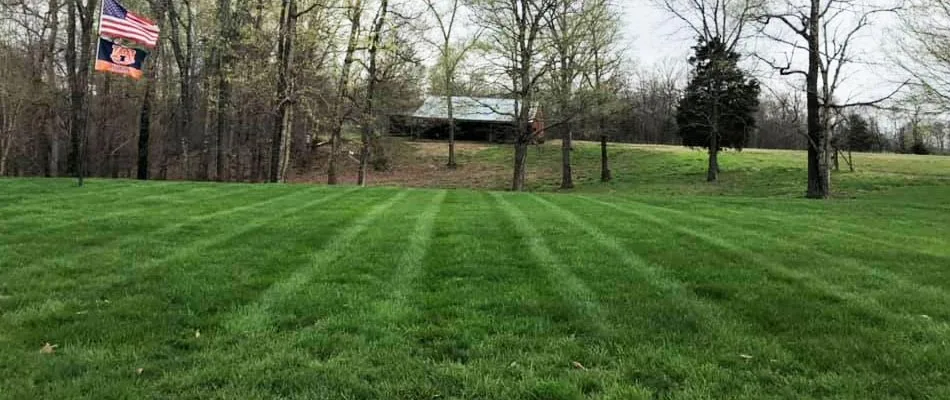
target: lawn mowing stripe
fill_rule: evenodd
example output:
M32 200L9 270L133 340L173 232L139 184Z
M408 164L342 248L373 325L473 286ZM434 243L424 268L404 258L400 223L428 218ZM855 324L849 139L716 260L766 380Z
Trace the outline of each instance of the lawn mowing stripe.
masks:
M96 290L88 285L83 286L84 296L94 298L98 293L108 291L112 288L123 287L149 269L175 261L192 255L202 250L224 242L238 236L246 234L274 221L315 206L336 200L350 193L355 192L359 188L350 188L350 189L312 200L296 206L284 209L276 213L269 214L265 217L246 221L239 229L232 230L213 236L194 241L163 257L149 259L145 262L133 265L115 272L116 278L109 282L100 290ZM311 189L299 193L308 193L315 190ZM0 317L6 317L8 313L2 313ZM78 281L74 284L78 286Z
M409 238L409 242L403 251L397 264L397 269L388 286L390 291L386 299L377 303L375 307L377 315L384 315L391 319L398 319L401 310L405 308L408 294L421 271L423 260L431 246L433 227L437 216L447 195L447 191L441 190L435 194L428 205L420 214Z
M59 313L54 308L47 312L41 307L38 317L30 313L1 317L11 321L10 325L19 327L15 351L33 354L32 344L25 350L22 344L36 339L26 331L31 327L49 340L58 338L67 359L58 363L71 363L87 354L97 354L107 356L97 358L90 364L83 362L84 370L105 369L99 373L83 374L84 381L90 380L89 375L101 375L122 378L123 374L115 370L114 365L136 365L154 368L155 363L174 368L184 366L180 362L167 358L170 353L180 355L188 351L172 344L182 343L175 328L195 328L194 322L199 321L212 326L214 319L207 319L210 314L202 297L207 287L199 283L199 293L191 292L191 298L183 301L180 290L190 291L196 288L191 279L207 279L216 274L195 275L187 270L202 265L200 261L209 251L220 252L240 243L247 247L271 244L273 238L267 237L260 241L250 242L255 236L250 236L241 242L227 242L237 236L246 235L268 224L270 231L286 226L288 218L316 218L321 212L313 213L307 209L332 202L351 201L339 197L360 190L354 188L343 193L335 190L329 192L334 194L302 205L280 210L241 222L236 232L226 232L227 238L204 236L209 239L191 243L185 250L188 254L170 251L164 260L150 260L151 266L134 266L134 270L125 269L117 274L123 281L112 280L104 289L90 284L72 292L83 297L75 301L62 302ZM218 296L214 293L207 293L209 302L240 299L230 295ZM106 331L100 334L94 324L100 321L115 321L117 326L100 328ZM225 269L215 275L227 278L228 264L213 263L209 268ZM212 289L230 291L229 281L223 283L217 282ZM102 298L111 299L111 303L100 308L99 303ZM129 308L131 304L146 305L139 311ZM269 257L280 260L280 254L271 252ZM75 310L89 310L81 315L73 315ZM83 334L74 335L72 330L80 330ZM189 306L189 300L201 304ZM356 198L357 205L363 202ZM297 222L292 227L301 227ZM233 288L237 291L248 288Z
M808 245L793 237L779 237L763 230L746 228L742 222L722 219L718 219L710 225L714 225L717 232L735 232L755 240L768 242L771 248L792 248L798 251L814 255L815 261L827 265L838 265L867 276L871 276L891 282L903 291L913 292L946 303L950 297L944 288L933 286L925 282L917 282L890 271L867 266L864 261L843 254L832 254ZM743 244L732 245L725 241L699 234L706 237L700 238L706 241L715 240L717 246L731 251L737 254L753 254L753 261L761 264L765 258L757 255L759 251ZM621 212L644 219L650 219L651 217L632 208L615 205L597 200L587 199L612 208ZM693 214L683 212L679 210L657 207L652 209L679 217L708 223L709 217L694 218ZM836 292L849 292L838 285L828 283L830 289ZM654 217L651 222L668 227L675 224L660 222L665 220ZM699 238L696 232L692 233L683 232L683 228L676 228L682 233ZM863 298L867 296L856 292L851 295L857 298ZM640 203L626 203L640 207ZM766 264L776 264L769 260ZM751 243L746 240L738 243ZM841 272L836 267L835 272ZM875 305L884 308L879 303ZM876 302L872 297L871 302Z
M542 197L531 193L530 198L544 206L560 218L582 231L600 246L616 256L623 265L638 273L662 294L685 303L690 307L702 310L704 315L713 316L722 315L728 311L715 304L707 302L695 297L682 283L664 273L662 269L652 264L636 253L629 251L615 238L605 233L576 214ZM710 325L716 327L717 331L725 331L723 324L724 319L710 318L716 321ZM572 196L577 198L588 199L581 196Z
M233 333L250 333L268 330L270 320L269 309L276 303L290 294L294 293L313 279L322 267L331 263L341 256L347 249L348 243L353 240L368 228L379 216L408 195L407 191L400 191L386 201L370 209L365 215L338 234L325 246L312 254L311 265L298 270L287 279L277 282L260 295L257 301L235 311L234 315L225 322L224 326L227 331Z
M945 338L950 333L948 324L938 319L931 321L927 318L889 313L850 301L828 291L827 287L806 286L801 283L815 284L815 281L804 282L791 279L786 289L752 277L746 278L749 283L762 282L764 291L755 286L743 290L732 275L719 275L711 268L706 268L709 272L689 272L689 276L702 278L706 273L713 288L721 284L733 284L743 295L723 297L714 301L729 305L732 313L750 325L759 336L781 341L784 346L796 354L792 376L798 376L797 368L824 373L826 379L846 384L860 378L868 382L893 379L901 380L916 377L948 353ZM878 393L884 386L864 383L861 387L853 389L863 393ZM799 378L798 391L813 393L813 389L802 385ZM740 262L735 265L741 270L759 270L747 268ZM919 389L907 389L903 393L919 392ZM835 376L821 371L836 371ZM774 275L774 270L766 269L767 274ZM602 216L602 210L592 211ZM799 305L801 309L787 308Z
M791 221L791 223L800 226L806 226L826 232L834 234L844 234L858 238L871 236L897 238L918 243L926 242L939 248L946 248L946 242L934 237L928 236L922 236L878 228L867 224L861 225L832 218L825 217L817 218L812 215L804 215L792 214L776 210L757 210L763 217L775 220ZM844 230L848 229L864 233L864 235ZM806 220L812 221L810 224Z
M49 206L28 210L32 212L16 217L0 221L4 225L25 222L36 222L39 218L58 219L67 219L68 221L58 224L45 225L42 231L53 230L80 223L112 218L123 215L136 214L154 206L153 200L166 198L173 199L183 196L192 196L206 192L216 195L209 198L195 198L191 201L175 205L188 205L196 202L221 198L246 192L251 189L247 188L234 192L223 192L210 187L191 187L183 186L186 190L170 193L164 193L144 196L128 202L123 202L121 207L114 204L105 205L97 204L93 205L97 210L93 211L73 206L50 209ZM104 213L97 211L104 208L114 210ZM137 207L128 206L145 203ZM95 215L90 218L87 213Z
M882 245L904 250L908 247L872 238L877 237L893 238L897 241L914 241L915 247L919 248L921 242L927 242L935 247L926 251L928 254L942 256L936 249L946 249L947 243L933 237L912 235L906 232L882 229L866 224L861 225L841 220L842 213L830 213L824 208L811 208L812 203L805 204L800 201L788 204L792 206L808 206L806 212L796 213L785 212L764 207L765 204L776 204L775 200L756 204L751 204L744 202L729 201L727 206L722 206L720 199L716 199L717 206L698 206L694 203L672 203L679 206L688 206L693 211L703 214L704 222L710 222L708 218L720 221L722 212L736 214L749 212L756 217L765 218L787 225L804 227L832 234L846 235L853 238L873 242L878 245ZM659 210L675 210L686 213L671 206L659 206L626 196L617 196L609 198L623 200ZM741 206L741 210L735 208Z
M42 265L36 261L48 261L54 265L58 265L68 260L80 258L100 250L115 247L121 247L130 245L140 240L142 236L165 235L181 230L182 228L217 218L264 206L271 204L293 195L300 195L303 191L292 191L278 196L270 196L261 201L243 204L233 207L208 213L192 216L176 223L173 219L169 219L159 228L136 235L115 236L92 245L82 247L82 251L74 251L64 254L59 254L55 251L30 259L30 265L37 269ZM32 240L25 243L9 243L0 248L5 248L9 253L11 246L29 246ZM94 236L102 236L101 232L95 232ZM0 265L4 264L4 258L0 257Z
M137 185L124 184L124 182L115 182L94 180L82 188L72 185L66 188L69 190L82 191L78 193L72 192L53 196L49 196L44 193L28 194L11 202L4 201L0 206L0 212L6 208L33 201L40 200L46 204L57 205L64 203L77 203L90 197L109 195L119 199L128 198L127 193L142 190L154 190L175 185L175 183L170 181ZM100 183L107 183L110 188L99 190L96 186Z
M694 293L687 284L677 279L670 266L654 264L638 254L629 250L625 243L575 213L532 193L527 200L543 207L521 205L521 209L532 210L531 217L550 228L570 232L570 237L581 237L573 230L580 230L585 236L583 249L602 254L592 259L603 259L596 266L583 264L588 257L578 257L576 269L591 270L589 275L582 275L603 299L611 299L606 305L612 325L623 333L611 342L614 348L610 364L623 371L625 377L642 376L657 398L675 397L676 393L687 398L703 394L694 390L705 387L699 381L716 380L761 369L770 370L769 374L775 376L784 365L797 365L799 356L772 337L760 335L756 328L730 309ZM571 245L556 247L557 251L575 251ZM742 353L754 355L754 359L742 360ZM644 242L644 252L649 250L650 242ZM637 229L643 234L650 235L649 230ZM777 364L769 359L781 360L782 367ZM670 379L681 382L670 386ZM617 218L616 222L622 224L627 221ZM560 199L572 199L566 196L556 196ZM755 382L748 382L750 387L756 387Z
M377 315L375 306L391 295L389 288L400 266L395 263L421 216L417 211L437 196L445 196L434 191L408 190L408 196L381 215L364 231L346 243L347 249L337 258L323 267L307 285L270 306L272 330L253 335L234 335L223 327L240 308L252 305L268 287L265 282L256 283L254 292L243 295L244 305L221 308L219 303L215 310L226 310L209 317L196 295L193 301L177 302L179 309L195 310L200 317L189 319L201 325L200 351L183 354L172 364L180 365L185 375L195 377L184 384L173 380L161 383L163 393L177 393L204 386L206 380L230 379L232 372L218 369L218 365L241 365L240 373L254 375L250 380L228 384L229 389L254 387L256 382L274 379L261 369L274 370L264 365L287 365L301 363L307 377L306 388L339 386L338 376L352 376L360 365L391 361L385 357L400 352L400 359L407 357L402 350L390 351L394 347L405 348L403 336L394 331L383 315ZM280 266L259 262L268 271L269 283L279 282L296 272L299 267L312 265L310 249L324 248L355 221L363 217L368 209L391 197L396 191L371 189L364 193L372 195L334 203L333 209L308 214L309 221L295 221L288 232L297 241L290 259L280 259ZM212 272L199 274L206 280L221 274ZM335 220L332 230L322 225L327 219ZM175 273L178 282L194 275ZM311 239L301 241L299 235L303 228ZM377 340L384 340L390 347L381 350ZM328 387L319 393L339 393ZM230 242L217 249L235 246ZM208 282L214 287L228 287ZM269 242L273 237L261 238ZM324 396L309 395L316 399ZM270 231L256 235L268 235Z
M883 306L875 299L833 283L811 273L804 273L788 267L733 243L683 226L674 224L668 220L630 208L625 208L618 205L587 197L574 196L585 200L605 206L625 214L634 216L657 225L698 239L748 259L758 266L763 267L771 273L778 277L800 282L803 287L811 288L828 296L840 298L858 307L870 310L915 324L919 324L920 320L918 315L896 312ZM910 289L923 289L893 276L895 283L903 285ZM858 263L852 263L849 267L857 269L865 274L870 271ZM925 290L925 292L943 297L938 289ZM759 238L765 237L765 233L757 232L753 234ZM782 246L782 239L773 239L777 246ZM834 262L834 256L827 255L827 261ZM725 226L721 226L721 230L730 230ZM806 247L800 246L805 251L811 250ZM813 255L819 254L812 250Z
M876 237L901 238L912 239L917 242L924 241L939 245L944 245L932 236L919 236L920 228L927 224L932 224L941 234L946 224L939 218L945 215L937 213L926 219L920 219L920 212L908 213L901 209L893 207L881 208L869 207L864 203L829 202L823 204L806 200L784 201L768 201L746 202L739 198L721 199L716 198L716 203L724 203L727 207L717 207L717 209L731 209L754 210L756 215L770 215L780 218L784 221L791 221L825 227L822 229L849 230ZM873 223L882 222L901 221L907 219L915 222L914 231L897 230L890 226L885 230ZM861 217L861 223L855 223L846 219L857 217ZM695 207L696 203L684 203L674 202L674 204L681 204ZM800 212L790 212L786 210L798 208ZM842 207L846 207L849 212L842 212ZM619 196L624 200L629 196ZM780 209L772 208L781 205Z
M705 223L718 224L727 219L721 215L727 213L742 217L738 220L729 220L728 223L733 226L737 224L746 226L750 224L749 217L753 219L762 218L783 226L800 228L808 232L820 232L832 237L846 236L853 241L872 243L875 248L885 247L902 252L912 252L944 260L950 263L950 252L945 251L950 248L950 243L932 237L930 241L931 245L926 246L917 239L909 239L902 235L888 232L887 236L893 238L889 241L879 239L873 236L886 231L874 230L869 230L870 234L860 234L844 230L840 225L837 229L824 226L838 224L833 219L815 220L810 223L803 220L809 216L758 209L752 210L748 209L740 210L729 207L716 207L691 205L691 212L686 212L675 208L656 206L625 197L619 197L624 203L636 205L662 212L671 213ZM810 247L808 251L821 251Z
M579 314L587 317L596 334L600 336L611 336L613 331L610 327L605 324L606 318L596 296L584 282L570 271L547 246L544 240L533 227L522 211L510 203L498 192L490 193L502 210L512 222L535 261L537 266L547 273L549 283L560 296L578 310Z
M900 251L910 251L938 258L942 258L950 262L950 243L933 237L929 238L930 246L923 246L919 237L908 239L906 235L874 229L866 226L855 226L864 229L868 229L871 234L860 234L845 230L840 227L840 222L832 219L816 220L810 223L802 220L808 216L765 210L740 210L724 207L705 207L691 210L697 213L701 213L710 217L700 217L695 214L667 207L657 207L658 210L674 213L698 220L694 217L702 218L703 222L716 223L727 220L721 213L728 213L742 218L738 220L728 222L748 225L748 217L765 219L789 227L797 227L806 231L823 233L829 236L844 236L854 241L871 243L876 247L885 247ZM883 240L873 236L879 233L886 233L893 240ZM625 202L640 205L646 203L624 198ZM830 224L839 226L839 228L826 227Z
M511 219L506 217L499 203L487 192L451 191L433 227L432 248L425 257L418 284L408 297L410 307L407 318L387 328L397 334L370 343L380 347L394 341L398 347L396 365L404 365L417 373L401 381L415 382L414 386L429 389L404 391L397 398L430 398L436 395L447 398L545 398L538 389L545 383L556 380L566 385L581 386L579 381L620 382L624 379L616 370L596 367L596 361L608 358L609 338L597 336L584 315L579 315L575 306L561 296L545 277L545 271L527 251ZM589 367L583 374L575 374L571 364L572 359L582 362ZM411 357L402 362L404 351ZM338 363L334 369L349 367ZM400 333L406 339L398 340Z
M189 187L181 184L181 187L169 186L173 190L153 194L153 190L143 191L138 194L127 197L115 197L123 201L107 201L102 199L88 198L69 203L48 203L40 200L23 205L0 208L0 225L12 226L22 222L31 222L39 218L60 219L67 219L77 215L90 214L95 213L103 209L119 209L163 196L186 193L202 189L198 187Z
M277 196L272 196L260 201L219 210L209 213L201 214L189 217L180 222L163 225L159 228L137 235L119 236L107 241L86 247L81 251L75 251L50 258L40 257L33 260L25 267L1 272L10 272L18 274L36 273L36 269L44 268L46 264L59 265L69 260L79 259L112 248L123 248L132 245L141 240L143 236L147 237L153 235L172 234L187 226L257 208L273 204L286 198L292 198L298 196L302 196L319 191L319 187L313 187L307 190L293 191ZM80 280L78 279L62 289L78 285ZM43 263L36 261L48 261ZM0 257L0 262L4 261Z

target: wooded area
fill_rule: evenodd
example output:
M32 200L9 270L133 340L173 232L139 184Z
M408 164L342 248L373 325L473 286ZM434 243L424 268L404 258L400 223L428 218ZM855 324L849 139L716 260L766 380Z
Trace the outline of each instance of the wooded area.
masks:
M378 139L387 133L387 116L416 108L426 95L515 98L521 133L514 145L512 189L523 190L531 130L527 121L530 103L544 104L549 138L563 138L564 188L571 188L571 139L599 140L603 134L616 142L701 145L684 139L675 118L693 72L687 59L638 68L619 25L620 4L613 0L251 0L129 0L124 5L154 19L163 32L145 67L145 79L138 81L91 71L99 0L4 0L0 13L0 176L15 176L79 176L269 182L324 175L328 184L352 180L364 185L372 171L400 167L388 161L386 146ZM950 41L938 28L950 20L941 0L885 5L838 0L779 1L737 0L682 2L671 0L657 4L706 41L717 38L741 54L743 63L763 63L786 77L793 89L764 87L752 114L755 128L744 133L742 147L810 149L812 197L827 197L829 169L843 151L945 152L948 135L942 116L947 101L942 44ZM835 92L859 49L851 40L883 14L902 16L909 57L901 65L914 77L887 96L845 102ZM742 51L741 43L753 36L789 48L787 61ZM446 167L456 168L452 133L446 148ZM796 53L812 55L804 63L791 58ZM850 140L852 126L860 127L860 139ZM925 24L913 15L935 15Z

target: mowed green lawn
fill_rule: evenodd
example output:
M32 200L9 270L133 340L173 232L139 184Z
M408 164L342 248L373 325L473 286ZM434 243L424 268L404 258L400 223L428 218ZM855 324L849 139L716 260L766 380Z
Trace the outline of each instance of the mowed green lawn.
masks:
M916 185L827 201L774 197L637 194L632 188L611 193L514 193L453 190L115 181L94 180L80 190L67 180L0 180L0 399L128 398L509 399L950 398L950 185ZM40 352L46 342L56 346L52 353Z

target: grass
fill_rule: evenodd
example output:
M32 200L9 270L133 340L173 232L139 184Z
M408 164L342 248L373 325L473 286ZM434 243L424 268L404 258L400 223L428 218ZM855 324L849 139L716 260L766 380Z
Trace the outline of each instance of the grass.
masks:
M707 155L702 150L673 146L609 144L610 164L615 180L608 185L600 184L600 143L576 142L574 154L577 191L589 193L615 192L665 196L694 195L736 195L756 197L803 197L806 185L806 160L804 152L748 149L741 152L727 151L720 155L722 174L718 185L704 185ZM445 144L441 142L408 142L396 140L391 143L394 167L392 172L371 176L372 181L389 185L440 188L506 189L510 186L512 146L488 146L464 142L459 155L460 169L453 172L442 167L447 161ZM950 157L854 153L856 172L850 172L842 160L842 170L832 175L835 196L845 198L883 191L896 187L950 185ZM557 191L560 184L561 153L559 141L550 141L544 145L529 150L528 186L531 190L544 192Z
M548 399L859 399L950 398L950 184L944 158L860 155L858 172L837 174L838 198L823 202L800 199L792 172L801 153L748 151L724 156L721 185L693 183L695 153L671 148L619 148L614 166L618 180L604 188L582 175L575 193L514 193L462 190L114 181L94 180L79 190L69 180L0 179L0 398L107 398ZM505 149L489 148L467 153L468 165L502 163ZM549 188L542 173L547 147L533 170L539 190ZM579 170L592 169L594 149L579 149ZM52 354L39 351L46 342L57 346ZM637 163L639 174L624 168Z

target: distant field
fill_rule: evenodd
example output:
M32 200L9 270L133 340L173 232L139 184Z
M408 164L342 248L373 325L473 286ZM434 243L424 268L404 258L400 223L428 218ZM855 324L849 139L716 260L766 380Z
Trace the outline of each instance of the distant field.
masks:
M576 142L574 154L577 190L583 192L601 192L610 191L658 195L719 194L761 197L803 197L806 184L806 153L802 151L748 149L741 152L727 151L720 156L722 173L720 184L705 185L706 154L701 150L675 146L609 144L610 162L615 181L605 186L600 183L600 144L589 142ZM452 171L445 169L447 146L444 142L410 142L398 139L392 142L393 171L386 173L372 173L370 180L378 184L438 188L506 189L510 186L512 146L461 143L459 153L460 170ZM950 156L927 156L854 153L856 172L849 172L845 163L841 162L842 170L833 174L834 196L847 198L901 186L950 185ZM543 146L530 148L528 186L534 191L556 191L560 183L560 141L550 141ZM309 174L297 179L324 182L326 176Z
M93 180L80 190L68 180L0 179L0 399L143 398L248 399L863 399L950 399L950 158L860 155L857 173L836 174L837 200L804 201L800 153L751 151L724 156L722 184L708 185L701 181L701 154L672 148L618 147L614 164L617 181L604 189L583 171L577 193L512 193L458 190L117 181ZM507 165L502 147L465 152L466 166ZM545 147L534 171L538 189L552 189L543 166L556 158L556 147ZM595 151L583 146L577 151L582 166L591 164Z

